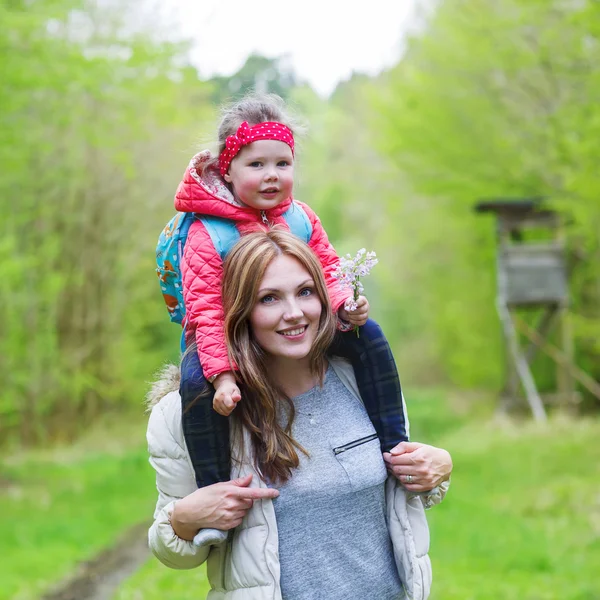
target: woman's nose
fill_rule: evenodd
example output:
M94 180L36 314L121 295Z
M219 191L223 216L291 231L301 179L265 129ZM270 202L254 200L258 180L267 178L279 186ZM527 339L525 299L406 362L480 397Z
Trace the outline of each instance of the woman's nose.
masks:
M293 321L301 319L303 315L303 313L300 307L297 302L293 301L287 304L285 312L283 316L284 320Z

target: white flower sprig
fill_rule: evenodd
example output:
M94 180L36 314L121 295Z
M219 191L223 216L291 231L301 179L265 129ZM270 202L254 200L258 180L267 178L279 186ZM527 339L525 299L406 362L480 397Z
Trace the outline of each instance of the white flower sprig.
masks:
M349 312L353 312L357 307L357 300L364 290L360 278L369 274L371 270L378 262L375 252L367 252L365 248L361 248L353 259L350 254L340 258L340 262L336 270L333 275L339 282L341 286L350 288L353 292L353 296L346 301L344 307ZM358 327L355 325L354 330L358 337L359 333Z

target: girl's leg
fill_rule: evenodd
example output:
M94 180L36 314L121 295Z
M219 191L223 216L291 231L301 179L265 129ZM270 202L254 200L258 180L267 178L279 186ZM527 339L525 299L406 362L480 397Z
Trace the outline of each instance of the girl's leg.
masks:
M202 487L230 479L230 461L229 428L228 418L217 413L213 408L214 387L205 380L203 375L197 352L188 352L184 357L181 364L181 377L180 392L182 404L182 426L186 444L195 472L197 486Z
M382 451L389 451L399 443L408 440L408 422L397 369L389 343L378 324L370 319L360 329L358 338L355 332L338 332L332 351L336 355L349 359L353 367L358 387L366 409L379 437Z

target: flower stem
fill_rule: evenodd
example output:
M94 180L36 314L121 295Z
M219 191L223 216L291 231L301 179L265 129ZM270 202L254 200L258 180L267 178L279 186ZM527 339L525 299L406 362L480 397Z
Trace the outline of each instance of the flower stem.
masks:
M358 285L354 286L354 300L357 301L359 297L358 289ZM354 327L354 331L356 335L358 339L360 337L359 332L359 328L356 324ZM357 284L358 284L359 280L359 278L357 275L356 280Z

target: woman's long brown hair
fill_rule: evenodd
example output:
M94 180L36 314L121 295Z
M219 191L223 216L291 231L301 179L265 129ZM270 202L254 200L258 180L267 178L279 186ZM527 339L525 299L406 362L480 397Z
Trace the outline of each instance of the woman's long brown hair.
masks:
M306 452L291 436L291 429L295 414L292 401L270 377L268 366L268 357L255 340L250 327L250 315L257 302L259 288L266 269L277 256L286 255L298 260L309 273L315 284L315 291L321 302L322 308L318 332L308 357L311 371L322 384L326 361L326 353L333 339L336 327L321 265L312 250L301 240L289 232L274 228L267 232L256 232L243 236L225 259L222 292L225 321L226 342L231 363L237 365L242 394L242 398L233 414L235 426L242 425L250 433L256 466L264 478L270 481L285 481L290 477L292 469L299 465L298 451ZM281 411L287 409L287 422L282 426Z

